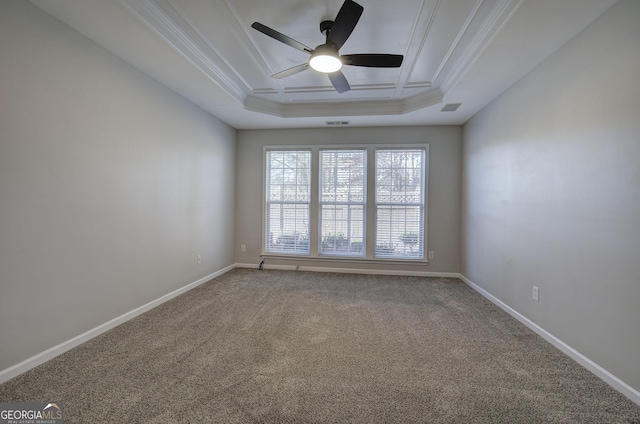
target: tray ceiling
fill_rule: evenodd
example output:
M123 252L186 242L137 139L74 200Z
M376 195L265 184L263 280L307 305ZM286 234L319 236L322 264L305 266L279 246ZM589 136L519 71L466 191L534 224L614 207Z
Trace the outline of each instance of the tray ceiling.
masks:
M615 0L404 0L391 3L379 0L356 0L365 8L361 19L340 53L382 53L403 54L405 58L401 68L366 68L346 66L342 70L353 89L343 94L336 93L326 75L310 70L282 79L273 79L272 74L307 61L308 55L253 30L249 25L258 21L311 47L325 43L318 24L325 19L333 20L343 0L282 0L263 2L246 0L31 0L35 4L139 69L236 128L268 128L324 126L326 121L346 119L354 125L396 125L461 124L614 4ZM456 111L442 112L445 103L462 103Z

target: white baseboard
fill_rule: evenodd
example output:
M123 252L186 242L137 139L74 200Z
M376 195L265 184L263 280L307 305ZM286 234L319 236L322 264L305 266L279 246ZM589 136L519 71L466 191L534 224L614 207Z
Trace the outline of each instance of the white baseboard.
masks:
M328 267L316 267L289 265L275 265L265 264L263 269L274 270L301 271L318 272L329 272L340 273L363 274L387 275L408 276L434 277L455 278L460 278L458 273L416 271L389 270L387 269L360 269L354 268ZM242 268L249 268L258 269L258 264L241 263L237 263L235 267Z
M640 392L627 384L623 381L593 361L547 331L512 308L467 278L459 273L458 277L480 294L498 306L542 337L558 349L567 355L635 403L640 405Z
M96 327L71 339L46 350L0 372L0 383L5 382L81 344L131 319L148 311L157 306L206 282L235 268L235 265L231 265L165 295Z

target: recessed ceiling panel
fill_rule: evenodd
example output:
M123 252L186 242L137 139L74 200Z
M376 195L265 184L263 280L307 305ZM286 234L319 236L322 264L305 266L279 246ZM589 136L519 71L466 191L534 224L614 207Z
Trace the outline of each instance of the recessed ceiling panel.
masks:
M272 3L241 1L234 1L232 6L243 20L242 24L246 27L257 21L306 45L313 49L326 41L319 29L320 22L328 19L333 21L344 1L299 2L291 0L286 0L276 6ZM423 4L421 0L403 1L393 7L383 7L381 2L360 2L364 7L364 11L352 34L340 50L340 54L367 53L381 53L405 55L407 46L412 35L414 27L413 22L407 25L406 16L415 16ZM259 52L260 57L256 62L264 61L267 73L276 73L306 62L309 56L305 53L277 41L257 31L251 29L250 34ZM401 75L399 69L372 68L345 66L342 71L352 86L360 86L359 97L366 98L371 97L363 93L366 86L389 85L396 85ZM327 77L309 69L301 73L274 81L270 86L288 93L292 89L300 89L298 96L303 96L306 87L325 87L330 90L332 86ZM343 100L348 96L340 95L334 91L333 98L337 101ZM311 93L308 100L317 96ZM286 99L291 97L285 93ZM391 97L398 93L392 92Z

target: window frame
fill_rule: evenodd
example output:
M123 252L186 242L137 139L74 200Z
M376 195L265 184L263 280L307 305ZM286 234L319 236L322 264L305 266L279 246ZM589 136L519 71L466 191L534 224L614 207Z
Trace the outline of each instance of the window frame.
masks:
M311 209L313 190L313 168L312 164L313 158L313 154L312 149L305 147L292 147L290 148L270 148L264 150L263 161L263 183L262 206L262 251L266 254L307 257L311 254L310 243L310 235L312 230ZM271 201L268 197L270 186L270 182L268 177L272 176L270 172L271 168L268 159L270 152L309 152L309 180L308 197L307 201L301 201L297 200L289 201ZM269 217L269 206L273 204L288 205L307 205L308 210L307 214L308 218L307 251L267 250L271 244L267 241L268 235L270 228L268 221Z
M323 261L336 262L404 264L429 265L426 253L428 249L429 179L429 166L430 162L429 143L359 143L351 143L347 142L343 145L329 144L317 144L263 145L262 200L262 227L261 236L262 247L261 258L269 258L296 259L308 261ZM376 220L375 193L376 182L375 155L377 149L383 150L392 149L422 149L424 153L423 186L423 211L422 216L423 258L399 258L375 257L375 224ZM319 159L321 150L366 150L366 166L365 170L366 190L365 212L364 257L359 256L325 255L320 253L320 223L320 174ZM271 252L266 251L266 226L267 151L279 151L290 150L297 151L306 150L311 152L310 184L309 247L309 254L304 255L287 253Z
M366 254L367 209L368 199L367 193L368 163L367 147L342 147L338 148L320 147L318 150L318 158L319 162L318 171L318 219L317 223L318 241L318 255L332 257L341 257L364 258ZM362 202L346 201L324 201L322 189L323 182L322 173L324 170L322 160L322 155L326 152L347 152L352 153L361 152L363 156ZM332 206L345 206L349 209L352 206L358 205L362 207L362 242L360 254L351 251L352 245L351 237L348 233L347 238L348 247L346 252L332 252L323 250L323 245L325 241L323 237L323 205ZM351 210L348 210L347 227L351 231Z
M375 246L373 254L376 259L386 259L419 260L425 259L426 235L426 208L427 192L426 177L428 174L428 149L424 148L411 146L407 147L394 146L392 147L383 147L379 146L375 148L375 162L373 166L375 175L375 186L373 203L375 210L374 220L375 234ZM383 151L390 152L396 151L400 152L413 151L420 151L422 165L420 168L420 197L419 202L408 203L408 202L378 201L378 153ZM379 242L378 238L379 222L379 210L381 207L396 208L405 208L416 207L420 209L418 230L419 240L417 243L419 249L418 256L392 255L378 255L376 251Z

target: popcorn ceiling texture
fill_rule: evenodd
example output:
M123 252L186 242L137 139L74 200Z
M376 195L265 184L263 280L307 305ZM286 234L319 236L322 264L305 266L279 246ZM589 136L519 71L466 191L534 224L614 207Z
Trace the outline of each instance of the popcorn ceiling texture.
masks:
M236 269L192 290L21 375L0 386L0 402L56 402L64 404L65 423L128 422L307 423L640 423L639 407L457 279Z

